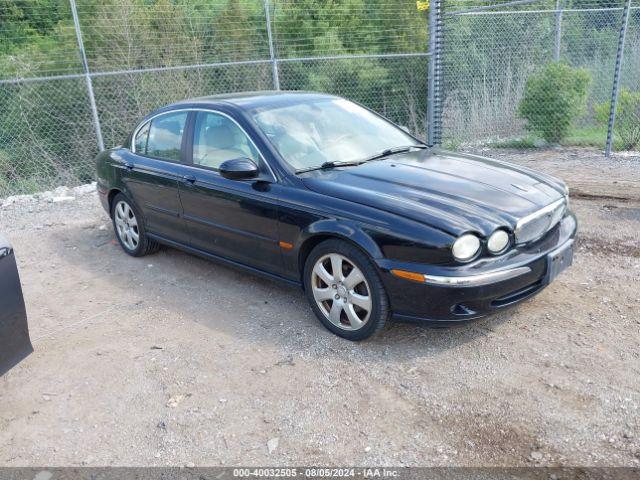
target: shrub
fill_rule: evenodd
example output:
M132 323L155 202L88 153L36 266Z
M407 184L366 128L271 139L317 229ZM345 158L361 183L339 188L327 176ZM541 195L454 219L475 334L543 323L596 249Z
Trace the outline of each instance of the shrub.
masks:
M636 148L640 142L640 92L632 92L626 88L622 88L619 93L615 121L614 130L621 142L621 148L624 150L632 150ZM607 126L608 123L611 102L610 101L595 106L595 119Z
M574 121L583 110L587 96L587 88L591 80L590 75L586 70L573 68L564 63L549 63L542 71L532 75L527 79L523 97L519 104L518 113L520 117L527 120L526 128L539 135L549 143L559 143L567 134Z

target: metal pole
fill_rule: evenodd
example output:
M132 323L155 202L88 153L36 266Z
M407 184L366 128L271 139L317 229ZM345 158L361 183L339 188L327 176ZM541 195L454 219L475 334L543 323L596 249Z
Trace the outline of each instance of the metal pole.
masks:
M427 135L427 142L430 146L441 144L441 118L442 84L441 77L442 73L441 69L442 41L442 21L441 0L431 0L429 11L429 61L428 76Z
M628 24L631 0L625 0L623 11L618 45L616 59L611 99L610 112L608 126L607 137L605 149L605 156L609 157L612 149L613 134L619 90L620 78L625 41Z
M436 23L433 3L431 3L429 10L429 48L428 81L427 114L427 142L430 146L434 144L434 118L435 78L434 74L435 70L435 64L434 66L435 57L434 53L435 49L435 23Z
M560 61L561 49L561 37L562 23L563 9L565 5L563 0L556 0L556 21L555 38L554 61Z
M280 86L278 66L278 62L276 57L273 39L272 34L270 14L270 9L269 0L264 0L264 6L269 47L270 58L272 66L272 73L274 89L276 90L280 90Z
M90 74L86 54L85 52L75 0L69 0L71 8L78 45L81 56L84 74L86 81L89 98L99 151L104 151L104 145L99 118Z

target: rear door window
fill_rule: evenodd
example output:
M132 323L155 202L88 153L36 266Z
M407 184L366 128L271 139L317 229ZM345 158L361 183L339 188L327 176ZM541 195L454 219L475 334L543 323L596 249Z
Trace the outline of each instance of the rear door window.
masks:
M153 119L150 123L145 155L156 158L173 161L180 161L182 140L186 123L188 112L182 112L168 113Z

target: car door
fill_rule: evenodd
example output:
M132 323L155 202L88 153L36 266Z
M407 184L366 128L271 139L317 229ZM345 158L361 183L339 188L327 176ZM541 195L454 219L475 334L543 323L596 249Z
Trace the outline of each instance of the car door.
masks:
M0 376L11 368L33 351L29 336L26 313L20 281L13 249L6 239L0 235Z
M178 179L184 175L183 167L185 133L189 110L167 112L156 116L141 126L134 132L131 151L125 153L122 179L132 200L142 212L147 231L178 242L187 243L188 237L183 219L178 189Z
M244 130L229 116L221 112L209 111L196 111L193 123L190 148L191 172L180 185L180 195L191 244L194 248L272 273L282 273L282 261L278 243L277 198L278 185L274 184L275 178L253 142ZM252 159L261 169L261 180L231 180L223 178L218 172L218 168L224 161L242 157Z

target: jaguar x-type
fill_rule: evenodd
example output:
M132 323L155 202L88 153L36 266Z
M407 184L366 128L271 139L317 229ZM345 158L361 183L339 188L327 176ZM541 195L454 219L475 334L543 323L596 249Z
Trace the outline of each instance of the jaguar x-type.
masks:
M330 331L348 339L361 340L378 331L391 318L451 325L490 314L535 295L571 263L577 221L568 208L568 189L561 180L523 167L491 159L432 148L397 125L366 108L342 98L318 93L262 92L191 99L160 108L141 120L123 145L100 153L97 158L98 192L103 205L110 214L119 243L127 254L138 257L154 251L162 244L244 268L266 276L302 286L316 316Z

